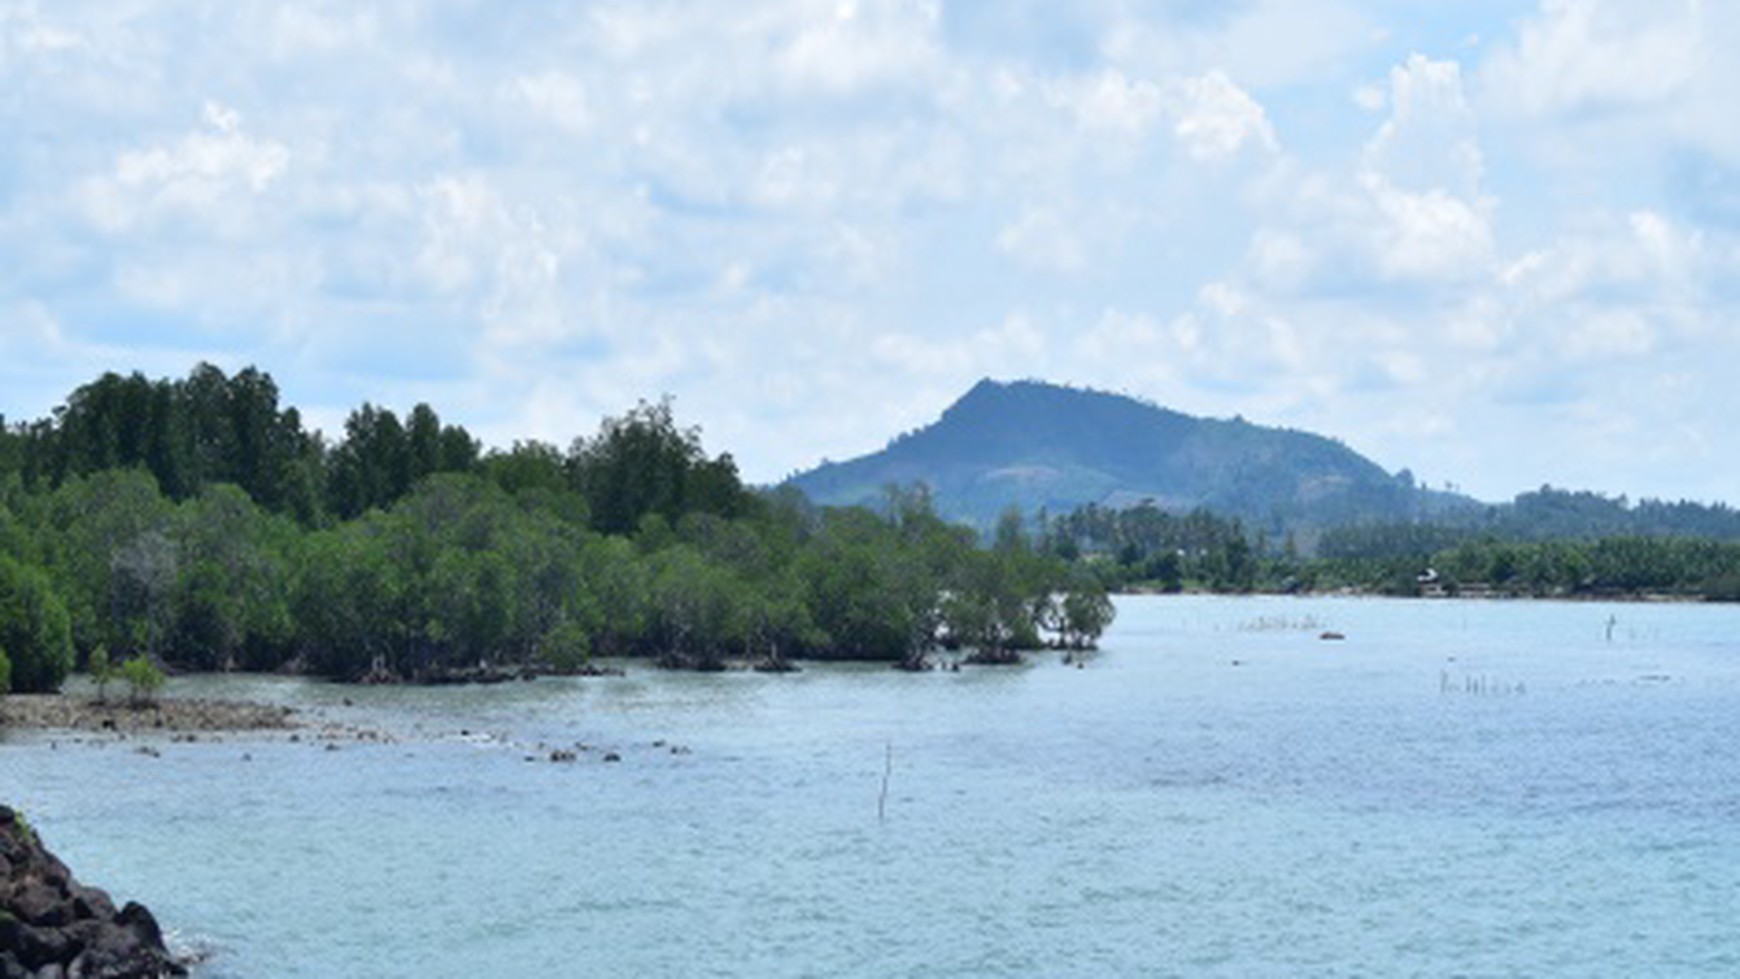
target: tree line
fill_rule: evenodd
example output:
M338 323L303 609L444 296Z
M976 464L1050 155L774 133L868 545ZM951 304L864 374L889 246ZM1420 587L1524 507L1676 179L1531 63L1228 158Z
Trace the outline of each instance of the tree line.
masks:
M1687 536L1650 536L1631 534L1592 538L1526 539L1451 534L1442 546L1405 549L1389 546L1357 551L1343 546L1298 569L1299 587L1322 590L1349 588L1394 595L1445 594L1488 594L1557 598L1617 598L1657 596L1718 601L1740 601L1740 542ZM1414 539L1431 542L1437 534L1430 532L1408 534Z
M1015 516L992 543L938 518L924 491L891 489L879 508L821 509L794 492L757 492L743 485L729 454L708 455L696 429L679 426L668 400L639 405L564 449L534 440L492 452L421 404L402 422L390 410L366 404L351 414L336 445L304 430L295 408L280 408L271 377L250 368L231 377L203 364L182 382L109 374L77 390L51 419L5 427L0 439L0 659L14 691L54 690L74 667L142 658L184 670L296 670L342 679L431 679L500 669L580 670L597 656L641 656L672 666L717 670L733 659L781 670L797 659L865 659L920 667L943 648L998 662L1045 643L1089 646L1112 619L1102 579L1041 548Z
M1689 525L1717 534L1725 529L1724 508L1689 504L1652 504L1617 508L1605 498L1546 490L1528 498L1527 506L1545 508L1556 517L1547 522L1508 517L1490 524L1407 522L1347 525L1322 532L1307 556L1292 538L1250 532L1239 520L1203 511L1172 515L1149 503L1121 510L1091 505L1041 523L1040 540L1047 551L1089 565L1113 589L1292 592L1349 590L1394 595L1503 594L1530 597L1633 597L1646 595L1740 601L1740 540L1667 529ZM1601 523L1566 516L1580 506L1604 515ZM1584 528L1582 536L1552 535L1574 526Z

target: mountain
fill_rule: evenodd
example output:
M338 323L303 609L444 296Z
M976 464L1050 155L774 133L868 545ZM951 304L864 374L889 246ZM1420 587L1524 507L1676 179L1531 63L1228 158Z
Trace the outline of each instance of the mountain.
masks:
M1474 501L1417 488L1406 471L1393 475L1337 441L1305 432L1260 426L1244 421L1197 418L1125 396L1031 381L999 382L984 379L931 425L897 438L879 452L844 462L826 463L787 481L821 504L875 503L888 485L926 484L943 516L988 526L1008 506L1061 513L1091 503L1121 508L1150 500L1166 510L1183 511L1202 507L1272 528L1318 527L1357 520L1406 519Z

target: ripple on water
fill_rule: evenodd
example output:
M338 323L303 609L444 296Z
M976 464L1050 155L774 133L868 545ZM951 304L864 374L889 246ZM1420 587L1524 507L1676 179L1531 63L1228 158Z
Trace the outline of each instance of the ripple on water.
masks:
M462 690L354 690L268 678L213 679L208 694L254 697L395 733L401 744L163 744L158 758L97 745L0 744L4 786L82 875L152 908L194 946L211 950L205 977L564 975L893 976L1735 974L1740 945L1731 928L1740 887L1740 609L1182 598L1123 602L1119 626L1087 670L1064 669L1042 656L1027 670L925 675L818 667L793 677L643 675ZM1525 681L1528 693L1503 697L1444 692L1444 670ZM1316 621L1350 636L1331 651L1305 633L1237 628L1264 619ZM1600 624L1610 613L1637 624L1625 641L1603 642ZM537 749L580 743L598 749L558 765Z

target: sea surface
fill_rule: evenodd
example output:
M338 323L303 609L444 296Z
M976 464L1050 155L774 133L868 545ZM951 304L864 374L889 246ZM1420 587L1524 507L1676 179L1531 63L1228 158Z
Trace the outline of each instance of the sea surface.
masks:
M151 906L179 946L208 956L201 977L738 976L1740 976L1740 606L1335 599L1139 597L1120 599L1118 622L1080 669L1047 652L1025 666L909 674L869 667L811 667L795 675L660 673L439 689L352 688L272 677L175 680L170 694L260 698L295 705L318 718L381 730L389 742L248 736L193 743L71 742L65 734L13 734L0 743L0 799L21 806L80 878Z

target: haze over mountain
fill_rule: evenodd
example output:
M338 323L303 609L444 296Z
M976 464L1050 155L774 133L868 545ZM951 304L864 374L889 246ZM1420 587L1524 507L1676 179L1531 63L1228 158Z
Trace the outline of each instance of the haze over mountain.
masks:
M1341 443L1319 435L1252 424L1240 418L1227 420L1192 417L1126 396L1032 381L1001 382L982 380L930 425L894 439L881 451L842 463L827 462L788 481L819 503L841 505L876 501L888 485L926 484L943 515L985 525L1008 506L1064 512L1091 503L1122 508L1149 500L1168 510L1210 509L1264 526L1318 526L1360 520L1393 520L1474 502L1463 497L1420 489L1405 470L1394 475Z

